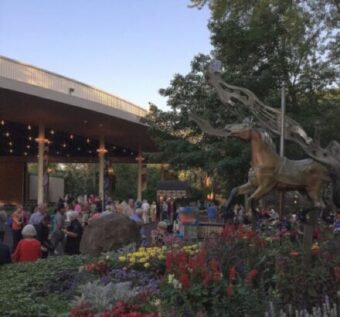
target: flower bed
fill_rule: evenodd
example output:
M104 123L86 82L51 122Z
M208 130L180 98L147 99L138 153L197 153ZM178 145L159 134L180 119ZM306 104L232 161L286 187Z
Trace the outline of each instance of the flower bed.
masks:
M294 316L308 311L315 316L337 316L340 308L337 304L340 298L340 265L339 242L333 238L315 243L312 248L312 257L309 263L305 262L299 240L288 232L274 236L259 234L245 227L227 226L222 234L198 244L172 243L162 247L136 248L132 245L116 252L108 253L94 259L79 257L54 258L30 264L10 265L0 270L0 283L6 287L0 287L0 310L10 316L37 316L57 316L70 315L75 317L158 316L170 317L185 316L234 316Z

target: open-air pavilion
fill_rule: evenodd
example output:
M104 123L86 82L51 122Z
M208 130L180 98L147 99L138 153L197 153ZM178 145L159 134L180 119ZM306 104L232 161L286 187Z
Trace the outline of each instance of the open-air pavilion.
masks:
M47 200L43 193L48 162L99 162L99 173L98 190L100 198L104 199L104 177L105 161L109 160L113 162L132 162L138 164L137 198L141 200L143 151L155 151L155 146L148 135L148 127L140 121L148 112L132 103L93 87L51 72L4 57L0 57L0 201L11 203L22 203L26 200L25 193L27 163L38 162L37 199L38 204Z

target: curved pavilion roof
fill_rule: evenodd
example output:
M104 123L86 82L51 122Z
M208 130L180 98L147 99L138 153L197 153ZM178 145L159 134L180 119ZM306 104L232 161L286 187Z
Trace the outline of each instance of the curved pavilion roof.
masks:
M91 157L96 156L96 149L100 136L104 134L110 156L135 156L140 147L143 151L154 151L155 147L147 132L147 126L139 121L148 113L144 109L130 102L78 81L29 65L4 57L0 57L0 155L29 155L34 155L34 151L29 152L27 138L36 136L38 124L43 123L47 132L47 138L51 141L52 155L67 157ZM14 140L8 135L13 135ZM34 143L30 148L34 149Z

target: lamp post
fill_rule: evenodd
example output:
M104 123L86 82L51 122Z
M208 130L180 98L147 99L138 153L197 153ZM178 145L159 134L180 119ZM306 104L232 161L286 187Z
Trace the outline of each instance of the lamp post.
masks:
M286 111L285 90L285 84L283 81L281 89L281 123L280 144L280 157L284 159L285 151L285 115ZM282 216L284 207L284 191L280 191L279 202L279 211L280 221L282 220Z

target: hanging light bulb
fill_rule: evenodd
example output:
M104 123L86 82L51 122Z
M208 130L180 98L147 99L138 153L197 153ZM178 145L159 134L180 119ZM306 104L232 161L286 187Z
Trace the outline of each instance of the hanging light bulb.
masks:
M31 125L28 125L27 128L29 130L31 130Z
M50 133L51 134L53 135L55 133L54 130L51 130Z
M8 133L7 131L5 134L6 137L9 137L10 135L9 131Z
M73 134L70 134L70 139L74 139L74 138Z
M1 125L5 125L5 121L3 120L1 120Z
M90 139L88 137L86 140L87 143L90 143Z

